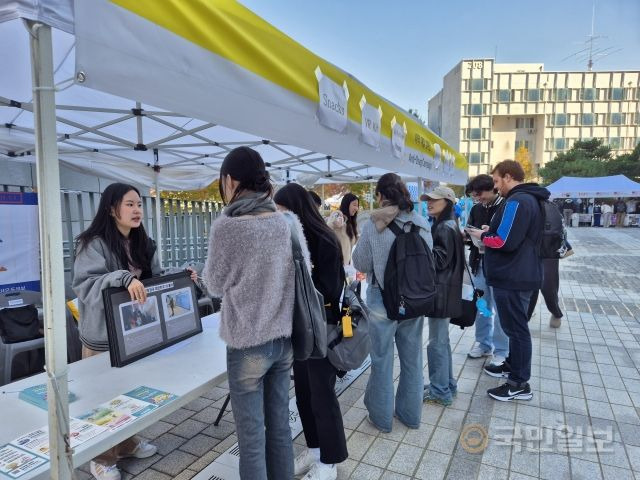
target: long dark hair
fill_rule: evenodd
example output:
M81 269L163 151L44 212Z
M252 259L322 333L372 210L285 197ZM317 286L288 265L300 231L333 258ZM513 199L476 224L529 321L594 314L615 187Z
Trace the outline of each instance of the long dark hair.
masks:
M439 224L445 221L450 220L455 220L458 225L458 221L455 215L454 205L451 200L445 199L446 203L446 206L437 218L434 216L434 221L432 226L432 230L436 231L435 230Z
M413 211L413 203L407 188L401 177L394 173L387 173L380 177L377 183L375 192L376 194L380 193L389 204L398 206L399 210L409 212Z
M338 240L332 229L328 227L308 193L303 187L295 183L289 183L277 191L274 197L274 202L286 208L298 216L303 228L306 238L311 243L316 243L321 238L333 245L342 257L342 251Z
M264 197L271 197L273 193L273 186L270 181L270 177L263 160L258 152L246 146L241 146L230 151L225 158L220 168L219 190L224 204L227 205L224 192L224 176L229 175L239 183L229 204L232 203L245 192L250 191L260 193L264 193Z
M354 194L349 192L345 194L341 201L340 207L340 211L344 214L347 220L346 223L346 232L350 239L358 239L357 222L357 211L352 217L349 210L350 205L354 200L359 202L359 198Z
M121 183L113 183L106 188L102 194L96 215L89 227L76 237L76 249L78 253L94 239L99 238L103 240L111 251L119 260L123 269L128 269L129 264L144 271L150 271L153 252L151 248L152 242L141 223L139 227L131 229L128 239L123 236L118 229L112 211L118 212L124 196L130 191L134 191L140 196L139 190L132 185ZM130 255L127 255L126 242L129 241L129 249Z

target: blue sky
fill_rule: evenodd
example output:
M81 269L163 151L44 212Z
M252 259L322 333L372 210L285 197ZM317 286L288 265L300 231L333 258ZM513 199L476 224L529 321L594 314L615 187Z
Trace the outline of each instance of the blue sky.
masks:
M373 90L406 109L415 108L426 118L426 102L441 88L443 76L463 58L493 58L497 52L497 61L505 63L543 62L546 70L586 70L586 63L562 59L581 49L591 29L592 0L477 1L465 0L424 1L344 0L299 1L287 0L240 0L243 4L306 47L357 77ZM595 34L608 37L598 40L600 47L623 48L619 52L596 62L594 70L640 70L640 0L596 0Z

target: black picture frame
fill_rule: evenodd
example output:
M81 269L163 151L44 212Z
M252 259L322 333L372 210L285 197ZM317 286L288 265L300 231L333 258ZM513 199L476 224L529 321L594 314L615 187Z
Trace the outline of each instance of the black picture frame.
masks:
M202 332L202 325L199 313L195 286L188 272L179 273L142 280L147 292L147 301L143 304L133 302L127 289L120 287L103 289L103 299L106 318L111 367L122 367Z

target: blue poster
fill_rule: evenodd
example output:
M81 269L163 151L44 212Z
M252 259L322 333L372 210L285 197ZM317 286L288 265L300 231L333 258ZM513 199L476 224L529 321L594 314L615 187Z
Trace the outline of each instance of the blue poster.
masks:
M40 261L38 215L37 193L11 192L0 192L0 293L12 290L25 290L40 291Z

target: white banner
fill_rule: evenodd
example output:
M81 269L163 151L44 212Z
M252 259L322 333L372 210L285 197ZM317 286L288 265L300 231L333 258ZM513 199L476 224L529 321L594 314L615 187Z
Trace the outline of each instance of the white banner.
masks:
M23 290L40 291L40 266L37 193L11 192L0 192L0 293L12 290Z

